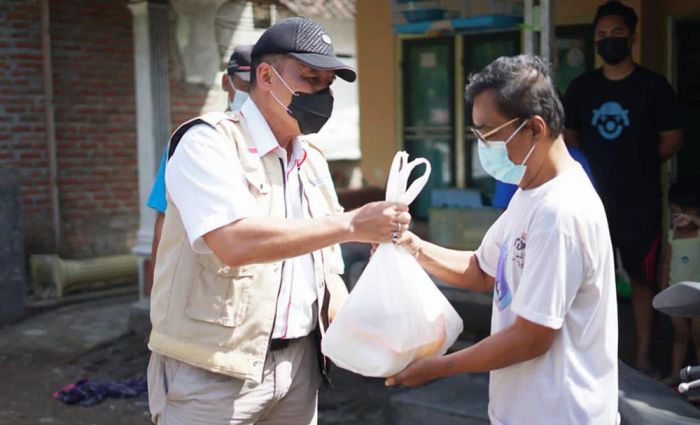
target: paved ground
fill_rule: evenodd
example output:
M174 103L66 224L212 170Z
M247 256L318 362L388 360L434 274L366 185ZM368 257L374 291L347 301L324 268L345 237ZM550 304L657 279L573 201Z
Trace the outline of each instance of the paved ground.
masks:
M17 324L0 329L0 383L0 406L0 424L15 425L36 424L76 425L147 424L146 399L108 400L97 406L86 408L65 405L51 398L53 393L65 385L84 377L96 379L126 379L144 375L147 350L141 341L127 333L129 305L134 301L134 297L122 297L69 306L31 317Z
M135 299L131 297L119 297L64 307L34 316L0 330L0 425L29 425L40 424L63 425L127 425L149 424L146 396L134 399L109 399L93 407L66 406L50 397L56 390L83 377L95 379L129 379L144 376L149 353L143 341L127 331L129 309ZM402 390L386 389L381 380L364 378L335 368L332 374L335 389L321 389L319 405L319 423L323 425L381 425L389 423L388 398Z
M107 400L96 406L86 408L64 405L50 396L61 387L82 378L122 380L144 376L149 354L144 340L128 332L128 322L131 307L135 300L134 296L115 296L62 307L31 315L22 321L0 329L0 425L28 425L41 424L64 425L129 425L150 424L146 396L133 399ZM387 425L392 423L389 406L390 397L405 390L384 388L382 380L364 378L336 368L332 372L334 389L322 388L319 401L319 424L324 425Z

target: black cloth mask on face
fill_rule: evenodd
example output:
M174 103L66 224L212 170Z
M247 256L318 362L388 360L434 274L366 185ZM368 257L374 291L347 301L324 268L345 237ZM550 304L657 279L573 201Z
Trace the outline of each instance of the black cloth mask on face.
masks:
M280 79L288 90L292 93L292 98L290 103L287 107L271 92L273 97L298 123L301 134L305 135L315 133L321 130L330 117L332 112L334 99L329 87L314 93L294 92L287 84L274 67L272 67L275 73Z
M619 63L630 54L629 39L628 37L607 37L596 42L597 53L600 55L605 62L611 65L615 65Z

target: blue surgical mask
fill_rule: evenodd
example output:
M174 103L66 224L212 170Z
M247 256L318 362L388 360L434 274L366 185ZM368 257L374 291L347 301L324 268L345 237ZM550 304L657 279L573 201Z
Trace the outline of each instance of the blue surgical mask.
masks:
M244 93L241 89L235 91L234 97L230 104L230 110L232 111L236 111L240 110L244 102L248 99L249 95L245 92Z
M524 176L526 169L526 162L536 146L533 144L521 164L516 164L511 161L508 155L507 145L519 131L523 128L527 121L525 121L504 141L486 141L477 135L479 156L482 167L486 172L501 182L518 185Z

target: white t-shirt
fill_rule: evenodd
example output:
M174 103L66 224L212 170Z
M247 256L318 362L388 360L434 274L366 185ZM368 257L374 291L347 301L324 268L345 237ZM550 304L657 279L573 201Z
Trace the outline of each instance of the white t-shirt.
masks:
M226 138L209 125L197 124L187 130L167 164L165 176L167 191L174 205L178 208L189 240L194 250L200 253L212 253L202 236L209 232L242 219L259 215L255 201L250 192L239 162ZM277 303L276 316L272 338L296 338L308 335L316 325L317 297L312 256L309 254L285 260L282 269L282 280ZM297 138L292 143L292 155L289 162L286 150L280 147L269 126L252 100L247 99L240 111L245 120L259 156L276 155L281 162L279 171L286 174L285 191L288 218L304 218L303 210L306 206L302 194L298 171L307 155L301 139ZM338 249L338 257L332 259L331 271L342 275L344 266ZM332 181L329 174L323 180Z
M492 335L514 324L517 316L543 326L558 330L550 349L539 357L491 372L489 392L489 416L493 424L512 425L516 424L561 425L567 424L614 425L618 420L618 372L617 363L618 331L613 252L603 205L582 168L576 165L545 184L530 190L518 190L506 210L488 231L476 254L483 271L496 278L491 327Z

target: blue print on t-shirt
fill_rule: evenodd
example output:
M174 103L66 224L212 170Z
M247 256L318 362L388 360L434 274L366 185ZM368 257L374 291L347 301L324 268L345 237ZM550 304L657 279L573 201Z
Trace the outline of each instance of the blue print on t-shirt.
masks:
M503 310L511 304L512 299L510 289L506 278L506 274L505 270L507 262L508 252L507 244L503 244L500 250L496 274L496 281L494 287L494 301L499 310Z
M625 127L630 125L629 117L628 115L629 111L625 109L617 102L610 101L601 105L599 109L594 109L591 125L597 128L600 135L607 140L614 140L618 138Z

